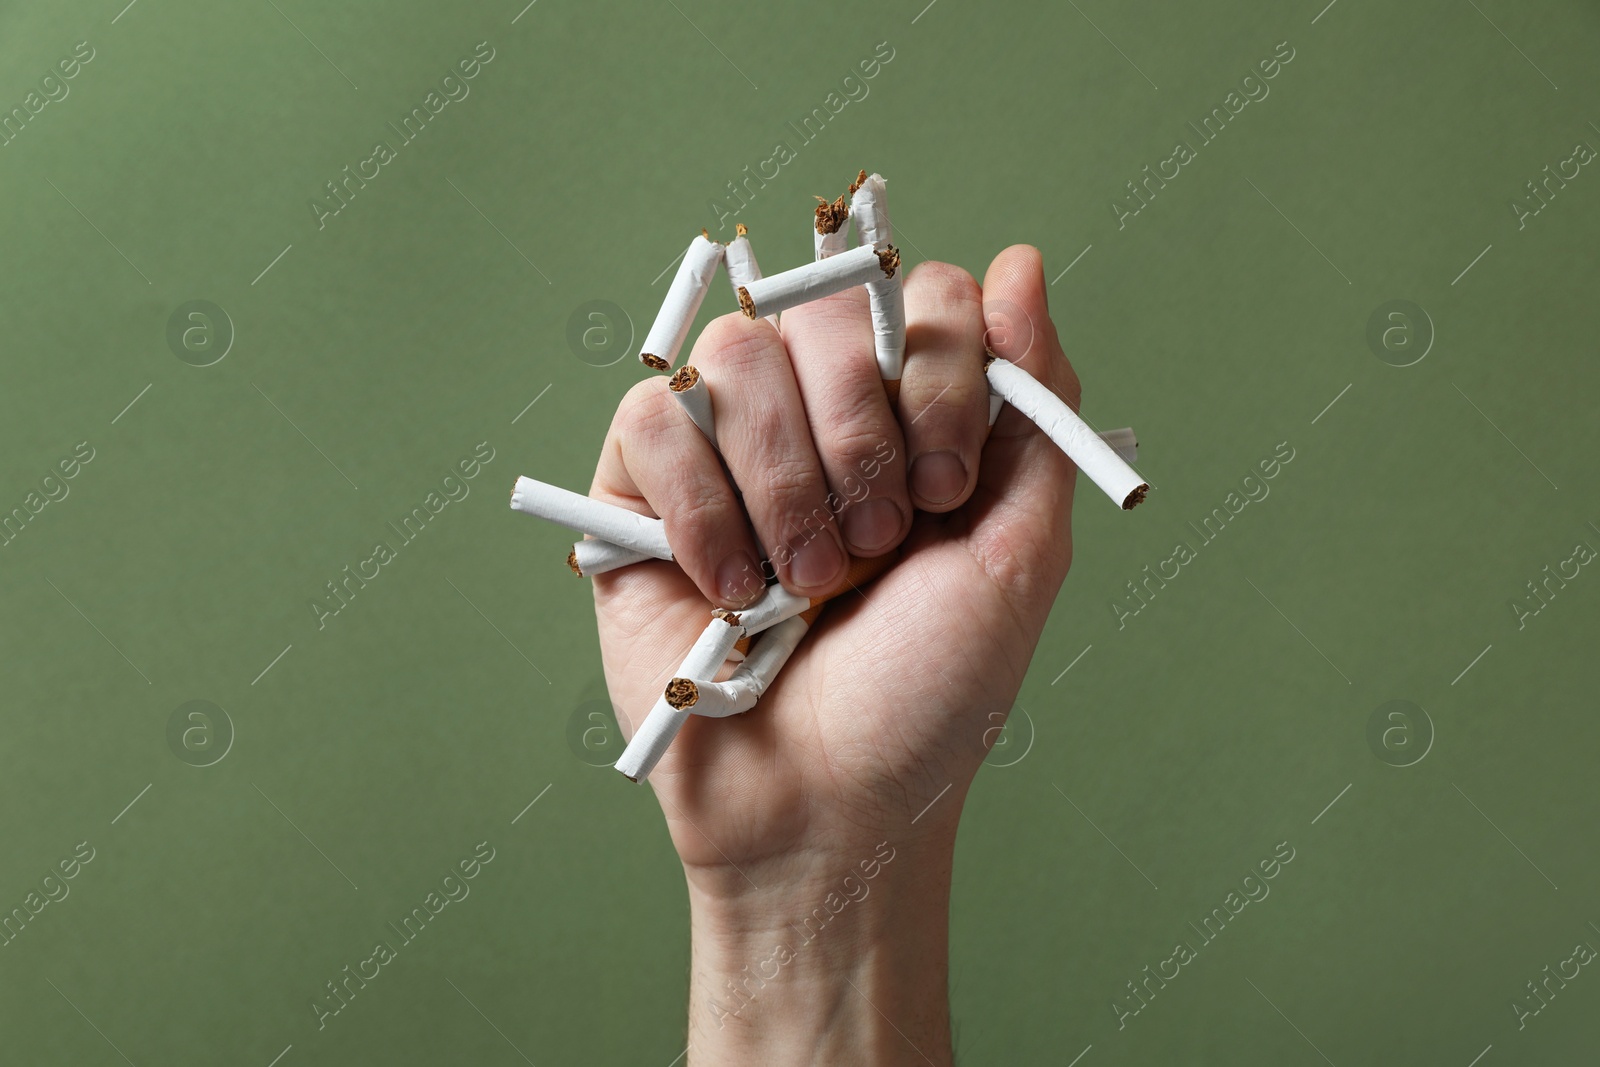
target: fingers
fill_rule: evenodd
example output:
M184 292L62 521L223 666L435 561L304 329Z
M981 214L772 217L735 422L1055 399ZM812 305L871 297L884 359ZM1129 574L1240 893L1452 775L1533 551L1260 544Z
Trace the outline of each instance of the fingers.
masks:
M907 323L907 361L899 396L899 418L907 439L910 496L921 510L947 512L965 503L977 483L980 456L988 429L988 387L983 373L985 296L969 273L949 264L928 262L919 265L904 282Z
M660 517L676 560L706 598L721 607L744 607L764 590L755 543L741 506L713 448L668 392L666 377L652 377L635 385L623 399L610 429L590 494L596 498Z
M705 377L716 413L718 444L733 480L740 487L758 542L765 547L780 582L793 593L817 596L829 590L844 574L846 558L821 460L813 443L810 424L783 340L769 323L729 314L713 321L696 341L691 361Z
M906 447L877 368L866 289L859 287L785 311L782 320L782 334L845 545L854 556L876 557L898 545L910 528L912 509L906 486Z
M1008 587L1020 583L1041 593L1032 599L1045 610L1065 574L1071 557L1070 523L1076 466L1024 415L1007 406L1001 413L984 449L982 488L977 504L973 536L987 541L983 555L996 579ZM984 314L989 327L986 341L995 355L1016 363L1048 386L1076 411L1081 393L1079 382L1062 349L1048 310L1042 259L1036 247L1018 244L1002 251L990 265L983 282Z

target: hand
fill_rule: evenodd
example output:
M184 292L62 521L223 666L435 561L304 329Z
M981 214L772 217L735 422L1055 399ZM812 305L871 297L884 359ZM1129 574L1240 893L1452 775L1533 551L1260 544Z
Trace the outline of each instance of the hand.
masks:
M950 1055L944 973L950 857L965 791L1013 702L1069 563L1074 465L1024 417L1007 407L990 432L984 348L1021 365L1077 408L1079 385L1049 320L1040 255L1030 246L1013 246L996 257L980 286L949 264L923 263L906 277L907 361L897 403L891 405L876 369L866 294L860 288L786 312L780 329L735 315L716 319L698 339L690 359L711 388L722 460L655 377L629 391L610 429L590 495L662 518L677 561L642 563L593 579L607 681L624 729L638 726L716 605L737 610L763 589L757 561L768 556L786 589L818 596L841 583L848 553L867 558L901 549L901 559L875 583L830 603L754 711L727 719L691 717L651 777L689 881L694 937L689 1063L733 1061L758 1046L768 1062L857 1059L876 1046L875 1062L945 1062Z

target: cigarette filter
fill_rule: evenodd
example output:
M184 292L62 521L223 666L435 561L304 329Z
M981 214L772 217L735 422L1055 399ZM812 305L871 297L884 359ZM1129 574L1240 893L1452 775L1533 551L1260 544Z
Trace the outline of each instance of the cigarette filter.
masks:
M510 508L583 532L660 559L672 559L673 555L665 535L662 521L526 477L518 477L511 494Z
M1034 422L1094 482L1125 510L1130 510L1143 500L1149 487L1139 475L1067 405L1041 382L1007 360L995 358L987 363L986 372L992 389Z
M803 616L796 616L775 625L761 635L750 654L727 681L720 682L675 678L666 686L665 697L674 708L710 717L723 717L751 710L782 669L811 626Z
M645 779L664 754L690 713L673 707L664 696L659 698L615 764L617 770L635 782ZM738 615L718 610L676 671L678 677L710 681L720 669L737 641L745 632Z
M591 538L576 542L568 557L568 565L578 577L590 577L655 557L647 553L621 546L607 540Z
M816 198L819 202L815 215L815 260L819 261L845 251L848 246L848 223L850 211L843 194L831 203L821 197Z
M710 394L705 380L693 366L687 364L672 375L669 381L669 390L689 417L702 432L713 447L717 447L713 412Z
M870 245L861 245L851 250L750 283L738 289L741 310L750 318L776 313L875 280L893 276L899 265L899 252L892 246L885 246L882 250Z
M641 348L639 360L652 369L666 371L674 363L709 287L712 276L724 253L723 246L712 241L703 230L690 244L675 275L662 306Z

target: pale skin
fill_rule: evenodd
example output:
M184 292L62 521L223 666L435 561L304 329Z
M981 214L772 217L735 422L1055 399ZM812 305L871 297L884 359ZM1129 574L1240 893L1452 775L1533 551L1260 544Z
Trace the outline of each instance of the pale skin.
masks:
M711 388L722 460L669 395L664 377L645 380L628 393L612 424L590 494L663 519L677 562L648 562L596 577L594 586L607 682L625 732L641 722L715 605L737 610L761 591L757 560L769 556L790 591L819 596L842 580L845 558L901 553L881 579L830 604L754 711L722 720L691 717L650 778L687 877L692 941L687 1064L951 1063L947 985L948 896L956 828L967 790L1015 697L1070 561L1074 465L1024 417L1007 407L989 431L984 349L1017 363L1077 409L1080 389L1049 317L1040 253L1021 244L1000 252L979 282L951 264L922 263L906 277L907 359L897 404L891 404L876 370L865 290L844 293L783 313L779 327L733 315L712 322L689 357Z

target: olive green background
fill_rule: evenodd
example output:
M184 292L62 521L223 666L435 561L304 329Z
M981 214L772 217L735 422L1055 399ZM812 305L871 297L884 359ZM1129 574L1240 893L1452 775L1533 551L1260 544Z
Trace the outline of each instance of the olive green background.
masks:
M77 0L0 13L0 110L16 106L83 39L95 56L0 154L6 260L0 407L0 512L9 514L80 441L95 456L0 554L5 720L0 913L10 913L83 841L95 857L0 953L2 1059L31 1064L671 1063L684 1050L685 893L653 796L602 767L606 727L582 734L604 696L588 591L560 562L571 534L509 513L503 493L518 473L584 487L617 399L645 373L633 358L690 235L744 221L769 272L809 258L809 197L837 193L859 166L884 172L906 260L947 259L976 273L1013 241L1043 249L1053 308L1097 426L1136 426L1151 499L1126 515L1081 482L1074 565L1007 730L976 783L962 826L953 903L952 996L960 1060L973 1064L1570 1064L1593 1055L1600 983L1588 966L1520 1029L1512 1000L1600 932L1594 668L1600 577L1587 566L1520 628L1509 601L1600 533L1594 468L1600 172L1588 165L1521 227L1509 202L1581 142L1600 147L1594 5L1468 0L1035 5L646 3L422 4ZM323 1030L308 1004L484 840L494 861ZM395 560L321 629L309 604L485 441L495 457ZM308 206L482 41L495 58L323 228ZM1111 1007L1282 841L1295 860L1137 1016ZM1188 131L1283 41L1295 56L1212 144ZM1190 530L1283 442L1295 457L1209 545ZM1183 137L1198 156L1120 228L1112 202ZM786 125L825 104L882 41L894 56L808 144ZM1121 629L1111 603L1182 540L1196 556ZM192 341L231 347L214 365L168 345L168 318L193 299L223 308ZM726 189L783 140L796 155L739 208ZM168 745L168 720L191 699L220 706L189 744ZM1368 318L1393 299L1419 305L1388 341L1369 347ZM578 347L568 324L589 300L619 308ZM1392 699L1414 710L1371 743L1368 719ZM720 280L700 319L733 309Z

